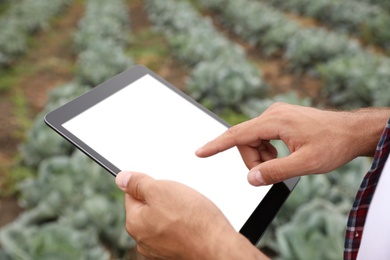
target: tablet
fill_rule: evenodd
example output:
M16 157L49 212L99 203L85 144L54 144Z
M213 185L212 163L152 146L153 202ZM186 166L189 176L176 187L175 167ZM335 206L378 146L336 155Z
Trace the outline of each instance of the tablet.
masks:
M248 171L236 147L208 158L198 158L195 154L195 150L225 131L229 125L181 91L145 67L135 66L94 88L85 94L51 112L45 116L45 122L57 132L115 176L122 170L143 172L157 179L173 180L189 186L206 196L218 206L236 230L240 232L255 245L298 181L298 177L272 186L257 187L251 186L246 179Z

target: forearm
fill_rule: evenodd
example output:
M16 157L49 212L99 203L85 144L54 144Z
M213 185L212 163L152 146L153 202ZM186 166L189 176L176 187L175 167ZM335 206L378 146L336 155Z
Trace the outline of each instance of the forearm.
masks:
M231 247L229 254L222 258L221 259L237 259L256 260L265 260L269 259L268 257L264 255L261 251L250 243L245 237L240 234L235 244L235 248Z
M386 126L387 122L390 117L390 108L365 108L350 112L347 112L349 117L345 119L349 122L348 126L352 136L351 141L353 145L356 150L356 156L373 156L375 152L376 147L379 141L381 134Z

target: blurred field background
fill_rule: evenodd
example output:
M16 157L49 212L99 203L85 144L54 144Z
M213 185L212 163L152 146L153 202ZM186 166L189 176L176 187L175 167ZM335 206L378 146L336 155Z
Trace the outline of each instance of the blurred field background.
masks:
M123 195L116 187L113 178L45 126L42 119L44 114L135 64L145 65L194 98L233 125L258 115L274 102L278 101L330 109L352 109L368 106L390 106L390 60L388 56L390 49L390 3L382 0L163 0L0 0L0 259L142 259L135 252L135 244L124 229ZM270 227L258 246L274 259L341 259L347 215L364 174L370 166L370 159L359 158L335 172L325 175L303 177L296 189ZM289 153L283 144L276 142L281 157Z

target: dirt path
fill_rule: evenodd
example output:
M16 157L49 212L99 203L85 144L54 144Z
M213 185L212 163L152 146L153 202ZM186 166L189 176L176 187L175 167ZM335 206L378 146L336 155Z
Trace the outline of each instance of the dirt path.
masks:
M0 189L4 191L4 177L10 170L17 158L19 144L23 141L25 133L37 114L43 109L47 99L48 91L60 84L69 81L73 76L72 68L75 61L75 55L72 50L73 40L73 34L77 28L77 22L83 15L83 6L79 1L75 1L73 5L69 7L64 14L54 20L51 28L46 31L42 31L33 37L32 43L26 55L14 64L16 69L15 76L16 80L12 81L13 85L7 87L7 91L0 93ZM4 225L19 213L20 211L13 198L4 199L4 197L1 202L1 212L7 212L7 214L0 214L0 226Z
M25 119L33 120L37 113L42 110L46 102L48 91L59 84L69 81L73 76L72 68L75 60L75 56L72 50L73 34L76 29L78 20L83 14L83 6L79 3L75 2L67 11L65 14L56 20L48 31L43 31L34 37L33 43L25 57L14 65L21 69L22 73L15 85L9 87L9 91L0 95L0 165L13 160L12 159L17 152L17 145L23 138L22 134L25 130L23 124L18 117L26 117ZM25 110L26 115L19 115L17 114L20 109Z

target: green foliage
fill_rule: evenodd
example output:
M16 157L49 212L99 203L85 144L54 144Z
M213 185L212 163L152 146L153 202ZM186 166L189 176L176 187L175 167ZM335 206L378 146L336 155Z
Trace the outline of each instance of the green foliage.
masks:
M37 169L37 176L24 181L20 186L21 204L27 209L14 223L0 230L0 241L4 248L0 253L0 258L32 259L107 259L126 257L126 252L134 246L134 241L129 237L124 228L125 219L122 192L117 189L112 177L92 162L44 125L41 114L37 119L22 148L24 161ZM284 53L290 62L291 69L306 72L315 71L325 82L325 93L333 105L349 108L364 105L389 105L390 88L386 88L389 81L390 63L387 58L379 58L362 49L359 44L343 35L320 29L303 29L283 13L264 3L245 0L201 0L202 5L221 14L223 22L252 45L260 45L267 55ZM210 19L204 18L188 2L169 0L146 0L147 10L156 28L165 34L172 53L187 65L191 71L188 86L190 94L220 114L228 123L235 124L261 114L274 102L278 101L310 106L312 100L288 93L265 99L266 87L257 68L246 59L244 50L230 41L215 29ZM346 217L363 174L368 165L367 160L358 159L331 174L303 177L262 240L261 245L274 249L282 259L339 259L341 255ZM75 35L75 50L79 53L76 79L52 92L45 110L49 111L70 100L128 67L132 62L123 52L129 41L129 22L123 1L88 0L84 19L79 24L79 30ZM0 33L0 63L9 63L15 55L23 53L26 45L21 27L24 21L6 20L15 25L6 25ZM378 15L362 26L367 41L371 42L383 35L382 43L386 41L387 17ZM340 30L355 30L359 12L371 13L371 9L363 10L356 6L357 13L344 14L332 19L331 23L340 24ZM313 14L332 17L344 10L322 11L324 1L302 1L305 6L298 6ZM273 141L281 157L290 154L285 144ZM14 43L3 42L1 37L12 38ZM38 16L37 23L45 28L45 24ZM32 174L22 169L17 175ZM287 6L299 1L283 1ZM30 33L35 30L33 26L25 30ZM19 36L13 31L22 32ZM236 115L236 111L245 113Z
M243 49L229 40L217 31L210 20L200 16L189 3L172 0L162 1L156 1L150 0L146 2L149 16L158 30L163 31L167 38L174 55L185 62L192 67L197 65L201 61L211 61L219 57L235 59L233 58L245 59L245 55Z
M188 3L184 1L166 0L168 1L147 0L145 4L149 17L157 29L165 32L172 35L186 30L192 26L196 26L196 24L202 20L199 15L193 7ZM172 14L176 14L173 17Z
M293 12L303 16L315 18L317 20L329 26L334 30L341 32L347 32L358 36L365 40L368 43L376 44L382 47L389 48L390 33L385 29L390 21L390 14L378 5L361 1L349 0L340 1L336 0L319 0L315 1L303 0L292 0L288 1L276 0L266 1L272 5L287 11Z
M377 44L378 45L385 48L386 50L390 51L390 34L389 30L386 30L386 28L390 23L390 14L387 12L378 15L366 21L362 26L362 36L363 40L369 43Z
M241 123L250 119L249 117L244 114L236 112L231 108L226 108L217 115L220 117L227 122L227 123L231 125L235 125Z
M52 111L52 110L61 106L75 98L83 94L89 90L89 88L75 81L74 81L63 85L59 86L51 91L49 94L48 98L48 102L46 104L44 113L45 112Z
M370 161L366 158L357 158L348 164L328 174L303 176L298 184L260 241L259 247L266 247L273 250L278 255L279 259L338 259L342 256L344 236L347 215L352 206L353 200L365 173L369 168ZM307 106L312 106L310 98L299 98L294 92L281 94L269 99L252 99L241 105L241 111L251 118L257 117L275 102L283 102ZM278 157L288 156L290 152L285 144L281 141L271 141L278 151Z
M0 166L0 174L2 177L2 182L0 192L0 197L9 197L14 195L19 191L18 188L18 184L24 180L32 177L36 175L34 170L29 167L19 166L20 165L16 165L10 167ZM1 202L0 204L0 210L1 208Z
M243 103L250 97L258 96L260 97L264 96L266 90L259 77L257 68L245 62L245 60L229 59L217 58L216 60L208 62L202 62L198 64L192 72L190 80L187 85L188 90L195 99L200 100L207 99L212 105L211 109L215 110L219 110L226 107L237 107L237 104Z
M265 48L264 52L267 54L272 54L277 52L282 49L285 49L287 41L299 28L298 24L292 21L275 9L265 4L259 2L244 0L231 1L211 0L200 0L203 6L214 11L222 14L221 18L224 24L251 44L256 45L260 44Z
M130 58L126 56L124 50L130 39L130 34L125 34L131 30L125 6L122 0L106 1L96 1L89 0L87 4L86 14L79 24L80 29L75 36L75 44L76 48L79 52L79 57L77 63L77 79L84 84L93 87L116 75L131 66L133 62Z
M355 108L363 106L388 106L390 102L388 95L383 95L388 92L387 84L390 71L390 60L386 57L379 58L372 52L361 47L358 41L351 39L346 35L319 28L305 28L298 26L295 21L287 18L285 14L263 2L247 0L230 0L221 2L221 0L201 0L203 6L219 13L222 20L230 29L251 43L260 45L265 54L279 53L284 52L284 56L288 61L291 71L304 73L320 78L324 83L324 93L329 101L329 105L345 108ZM316 1L299 0L287 1L273 0L273 4L291 10L300 11L323 17L336 16L340 12L340 19L336 22L342 24L345 19L356 18L356 14L350 14L351 18L346 18L348 12L353 13L345 7L351 5L349 1L345 2L324 0ZM353 10L357 9L356 13L363 12L372 18L365 20L364 26L366 35L377 39L389 33L384 24L388 24L387 15L381 15L375 6L366 10L362 7L366 4L357 4ZM337 7L341 8L331 12L326 12L323 10L332 10ZM380 23L377 28L369 23ZM381 39L388 44L389 40ZM386 29L385 33L379 32Z
M190 78L188 82L188 89L191 95L199 101L209 104L210 109L218 110L222 110L226 107L232 106L247 99L252 95L259 96L264 96L266 89L266 85L262 82L260 73L256 67L247 61L244 52L241 47L231 42L224 36L215 29L210 20L206 19L196 12L193 6L187 2L171 0L164 1L148 0L146 4L150 19L153 21L157 29L164 32L168 39L169 43L174 55L189 65L192 70Z
M79 29L75 36L75 48L80 51L85 50L103 40L103 41L108 40L122 46L128 44L130 40L130 26L127 11L122 1L118 0L112 0L113 4L107 3L107 1L98 0L94 1L87 1L87 10L85 15L78 25ZM99 19L95 18L99 17Z
M343 231L346 224L346 219L332 204L325 200L313 199L310 203L303 205L290 222L282 226L278 229L276 234L277 238L277 243L280 255L277 259L300 259L304 260L319 259L329 260L342 258L344 241Z
M44 114L54 109L84 93L92 86L96 86L111 77L126 69L133 62L124 53L123 48L128 41L128 37L118 37L117 33L128 30L128 19L123 2L119 0L109 2L105 1L88 1L86 15L80 23L80 29L75 38L76 44L80 50L78 61L78 67L76 80L58 88L51 93L45 109L37 118L27 136L27 141L22 147L21 151L25 162L29 165L36 167L44 159L54 155L65 155L70 153L73 149L72 145L59 136L45 125L43 118ZM111 22L110 26L114 31L110 31L106 24L105 26L91 27L95 30L101 28L101 32L91 30L90 24L99 24L98 21ZM89 42L91 34L96 34L93 42ZM96 21L96 16L102 16L107 18ZM114 28L120 28L116 32Z
M301 98L294 92L288 92L286 93L280 94L273 97L264 99L252 98L247 101L247 102L240 104L240 110L250 118L254 118L258 116L263 113L266 109L276 102L282 102L286 103L299 105L304 106L312 106L311 98Z
M244 51L239 46L234 44L226 38L218 34L212 25L210 20L203 19L197 22L197 26L190 26L194 28L184 33L179 33L169 36L168 40L171 48L174 51L174 55L191 66L195 65L202 61L211 61L219 57L244 58Z
M351 208L353 200L365 173L369 168L369 159L358 158L343 167L325 175L313 175L301 177L301 180L276 219L274 224L279 224L284 223L291 219L292 213L296 212L299 206L311 202L315 198L320 198L331 202L338 211L346 216ZM277 144L278 149L283 154L288 154L280 144Z
M15 254L13 246L21 242L20 237L12 236L12 228L17 227L23 230L38 230L42 232L39 239L34 239L32 243L44 243L39 252L43 254L51 254L55 248L65 246L69 243L76 243L71 241L80 234L87 234L94 247L102 248L101 240L112 249L111 253L119 257L124 256L125 252L134 246L133 240L129 237L124 228L125 216L123 205L123 194L116 186L113 178L98 165L77 150L70 156L53 156L40 163L37 177L25 181L20 185L21 197L21 204L26 210L16 221L0 233L1 242L9 254ZM69 241L58 240L56 233L46 232L51 226L64 228L68 229ZM94 251L89 249L89 244L83 244L80 240L80 245L76 246L69 244L69 252L85 255ZM30 255L35 256L36 252L29 248L30 244L23 242L21 246ZM52 244L45 246L47 242L53 240ZM107 253L101 255L107 260Z
M270 29L265 32L260 38L259 36L261 46L263 46L263 53L269 56L274 54L278 54L285 50L289 39L298 31L298 26L295 22L291 21L285 22L285 19L280 19L270 27Z
M259 246L271 248L283 259L339 259L342 255L344 240L344 235L347 217L352 206L353 201L364 175L369 168L370 161L366 158L358 158L345 166L325 175L313 175L301 177L301 179L297 186L267 231ZM287 148L279 142L275 144L282 157L288 154Z
M22 145L21 149L21 153L25 163L31 166L37 166L43 159L53 155L68 154L72 148L71 144L67 142L57 134L45 125L43 118L44 114L40 114L37 119L34 123L31 130L27 133L27 139L26 143Z
M205 7L220 13L221 19L230 29L243 38L253 44L259 44L266 54L285 52L285 56L288 60L292 70L297 70L306 72L312 70L315 64L325 62L333 58L351 53L361 52L361 48L358 42L350 39L345 35L331 32L327 30L319 28L302 28L294 21L286 17L285 14L266 4L261 2L248 0L230 0L226 1L222 4L220 0L200 1ZM245 6L245 8L240 7Z
M122 46L117 45L113 42L109 41L102 41L92 46L79 54L79 58L77 62L77 68L76 75L78 80L84 84L91 86L95 86L100 84L106 80L125 70L133 64L132 60L124 54L124 50Z
M362 0L362 1L370 4L379 6L383 8L384 10L389 11L390 11L390 2L386 0Z
M41 29L45 29L49 27L50 19L60 12L66 6L72 2L68 0L43 0L39 1L31 0L23 0L17 5L12 6L9 12L13 18L20 19L21 27L28 32L34 32Z
M74 82L72 82L57 88L50 93L48 102L44 111L38 115L26 137L26 142L21 147L22 158L26 164L35 167L39 165L42 160L51 156L68 154L73 150L72 145L58 135L45 124L43 118L46 113L62 105L80 95L86 92L87 88Z
M42 227L26 227L17 223L15 223L0 232L0 241L7 250L7 255L12 259L21 259L25 260L34 259L40 259L44 260L55 259L96 259L98 260L109 259L109 254L105 250L103 246L99 244L93 231L80 231L67 226L56 224L49 224Z
M324 92L333 106L345 108L355 108L365 106L390 106L390 97L386 94L388 91L388 83L390 79L390 60L386 58L360 53L362 54L351 56L345 56L332 60L325 64L318 66L318 72L325 81Z
M16 1L6 0L0 0L0 15L2 15L9 7L10 6L10 2L14 2Z
M124 31L128 31L128 16L123 0L104 1L88 0L87 5L86 16L80 23L80 30L75 37L75 46L79 53L77 77L72 81L55 89L50 93L48 102L44 110L36 119L31 130L27 134L27 139L22 148L23 162L37 170L37 176L29 178L20 184L21 204L26 210L10 225L0 230L0 241L4 249L1 255L18 259L94 259L127 258L129 250L134 247L134 242L124 229L125 215L123 204L123 194L116 186L112 177L99 166L80 152L76 152L74 147L44 124L43 115L82 94L94 86L127 68L133 62L124 54L124 49L129 40L128 35L122 36ZM101 26L90 26L102 21ZM99 20L95 17L105 17Z
M26 34L21 30L21 26L19 21L15 18L16 19L8 19L4 18L0 20L0 26L2 29L0 33L0 66L9 64L11 62L12 58L25 52L27 47L27 43Z
M25 53L27 46L27 39L30 34L42 29L48 28L49 26L50 19L64 9L72 0L43 0L39 1L33 0L22 0L10 6L5 15L0 18L0 67L9 65L16 56Z
M268 247L278 253L279 259L339 259L342 255L347 217L352 206L353 200L365 173L369 168L370 161L366 158L358 158L345 166L325 175L313 175L301 177L300 181L276 217L260 242L259 247ZM287 148L280 142L273 143L275 144L282 158L288 154Z
M306 29L303 29L292 36L287 45L285 56L290 61L290 65L293 69L306 70L306 71L314 67L314 65L325 62L341 55L347 55L357 53L361 51L360 44L356 41L351 40L346 36L330 32L323 29L313 28Z

